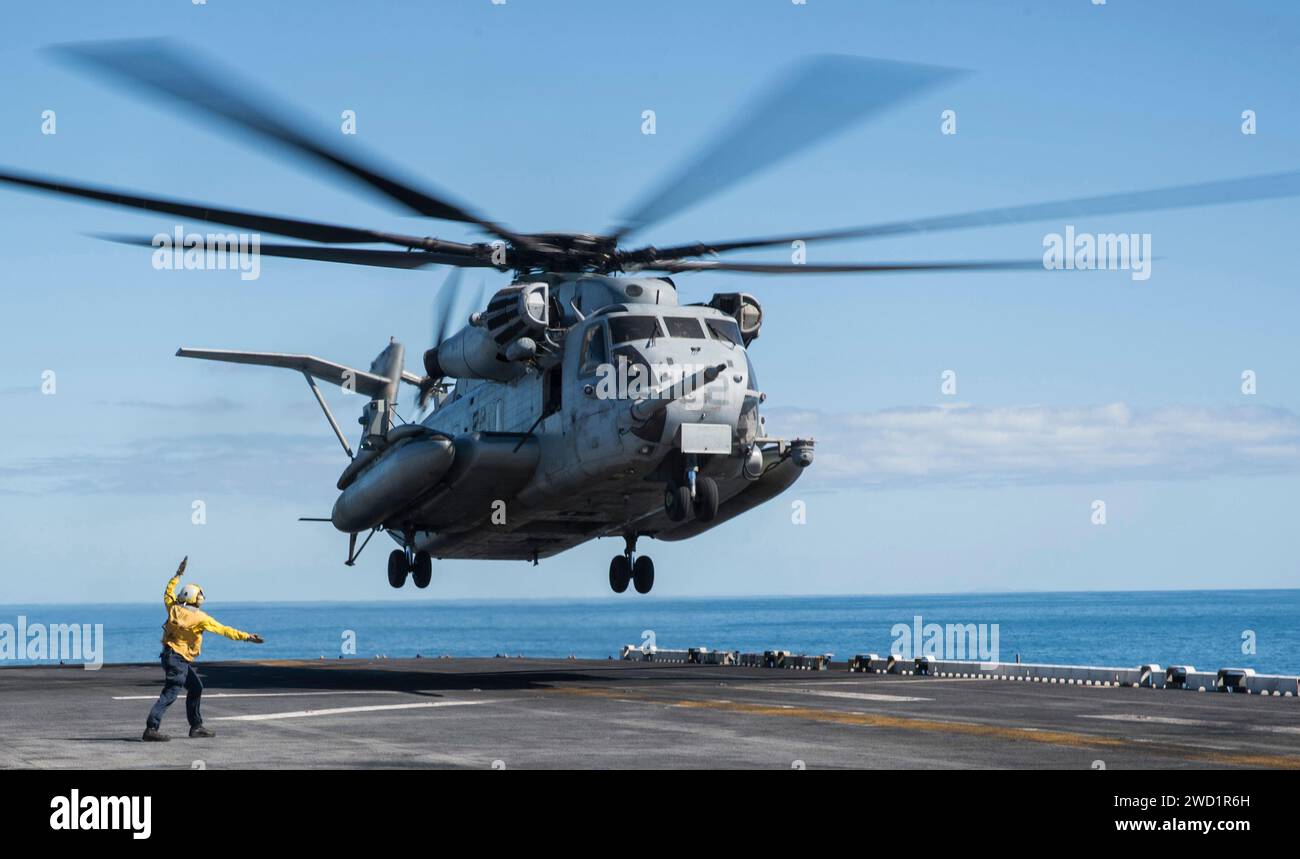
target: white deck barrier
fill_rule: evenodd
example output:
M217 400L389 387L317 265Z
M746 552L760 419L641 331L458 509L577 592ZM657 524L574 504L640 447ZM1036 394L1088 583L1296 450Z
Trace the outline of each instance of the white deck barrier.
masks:
M948 660L924 656L909 659L893 654L883 657L875 653L861 653L847 661L849 672L894 674L953 679L985 679L1005 681L1112 687L1116 686L1201 691L1215 691L1285 697L1300 697L1300 676L1257 674L1254 669L1226 667L1212 671L1203 671L1189 665L1172 665L1164 668L1152 662L1133 667L1089 666L1031 663L983 662L971 660ZM808 655L782 650L768 650L761 653L691 648L686 650L644 649L635 645L625 645L622 651L623 660L823 671L830 669L832 654Z

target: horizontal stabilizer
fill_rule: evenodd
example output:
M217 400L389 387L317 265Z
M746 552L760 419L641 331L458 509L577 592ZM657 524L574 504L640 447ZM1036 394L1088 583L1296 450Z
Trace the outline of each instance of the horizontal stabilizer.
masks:
M312 355L246 351L179 348L176 355L180 357L294 369L326 382L351 389L357 393L373 398L383 398L390 382L387 377L322 359ZM404 370L400 376L403 381L416 385L420 383L420 377Z

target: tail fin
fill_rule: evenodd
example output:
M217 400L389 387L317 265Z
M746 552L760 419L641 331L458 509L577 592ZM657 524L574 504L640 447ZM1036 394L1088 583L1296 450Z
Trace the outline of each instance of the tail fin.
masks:
M370 365L370 374L384 378L386 382L382 396L376 396L375 399L382 399L389 403L395 403L398 395L399 384L404 374L404 346L390 337L390 342L379 354ZM417 377L416 384L420 381Z

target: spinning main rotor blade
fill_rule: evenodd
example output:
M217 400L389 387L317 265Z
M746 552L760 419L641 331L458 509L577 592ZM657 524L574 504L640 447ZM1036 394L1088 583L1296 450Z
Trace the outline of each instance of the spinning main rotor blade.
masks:
M735 183L845 129L864 118L880 112L960 73L954 69L826 54L803 63L748 105L723 132L627 212L613 235L617 239L648 226L721 191Z
M877 273L923 271L999 271L1044 269L1043 260L1007 261L912 262L803 264L787 263L735 262L720 260L665 262L647 265L639 269L667 272L721 271L762 274L822 274Z
M646 248L627 252L626 258L662 260L747 249L787 245L794 241L807 242L873 238L1012 224L1068 217L1079 217L1213 205L1300 195L1300 170L1249 177L1031 204L819 232L686 245L664 248Z
M492 267L490 262L458 255L417 250L398 251L322 246L278 244L260 244L255 251L260 255L389 268L415 269L438 265L445 265L469 267ZM121 244L145 247L155 247L151 238L103 234L98 234L97 238Z
M473 224L499 237L512 241L519 237L453 202L443 194L419 189L388 174L385 170L346 154L286 117L292 112L278 105L263 106L223 84L233 78L229 73L212 67L206 68L193 59L193 49L183 50L164 40L127 40L59 45L54 50L63 57L165 97L209 117L214 118L331 167L367 185L414 212L432 218Z
M109 204L168 214L265 233L325 243L388 243L410 248L427 248L453 253L475 254L473 245L409 236L209 206L208 204L139 196L108 188L81 185L50 177L4 172L0 172L0 181L29 189L82 198Z

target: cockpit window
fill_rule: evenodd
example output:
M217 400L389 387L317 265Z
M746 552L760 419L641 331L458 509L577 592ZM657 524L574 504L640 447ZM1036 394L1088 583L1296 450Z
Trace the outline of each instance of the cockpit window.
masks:
M690 317L664 317L669 337L705 339L705 335L698 319Z
M728 342L734 345L742 345L742 337L737 323L731 319L720 319L712 318L706 320L706 325L714 338Z
M621 316L609 318L609 326L612 340L615 344L634 341L647 341L663 336L657 317L651 316Z

